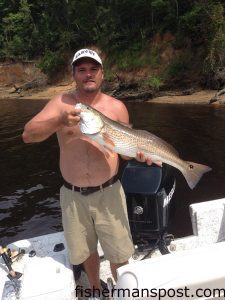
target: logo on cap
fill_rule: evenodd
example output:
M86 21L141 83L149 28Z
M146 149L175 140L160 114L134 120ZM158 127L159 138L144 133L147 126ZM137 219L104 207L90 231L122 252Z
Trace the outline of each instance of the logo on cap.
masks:
M72 64L76 62L78 59L87 57L90 58L94 59L96 61L100 64L102 65L102 63L101 59L97 53L93 50L87 49L80 49L82 50L78 50L75 54L73 59Z
M81 50L76 54L75 59L78 59L80 55L85 54L89 54L93 56L94 57L95 56L95 52L91 51L93 50L86 49L85 50Z

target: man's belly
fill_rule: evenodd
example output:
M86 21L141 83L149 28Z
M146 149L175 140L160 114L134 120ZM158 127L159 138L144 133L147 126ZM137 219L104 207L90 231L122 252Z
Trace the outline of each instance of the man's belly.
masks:
M107 157L109 158L103 157L94 158L89 157L85 159L81 157L75 159L74 157L70 159L66 156L61 155L60 160L60 167L61 173L64 179L68 182L76 186L80 187L93 186L97 186L102 184L117 174L118 170L118 155L114 153L114 157Z

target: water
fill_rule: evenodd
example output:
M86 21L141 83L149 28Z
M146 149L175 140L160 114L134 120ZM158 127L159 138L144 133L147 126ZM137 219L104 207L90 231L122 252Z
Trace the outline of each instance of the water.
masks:
M1 170L0 193L0 244L7 244L16 240L58 231L62 230L59 202L59 189L61 185L61 179L58 166L59 154L57 141L55 136L41 143L29 145L23 143L21 137L24 124L44 106L47 101L28 101L19 99L13 100L1 101L0 120L0 164ZM190 204L225 197L225 187L224 183L225 175L225 107L190 105L168 105L145 103L128 103L127 105L133 127L148 130L171 143L179 152L183 159L205 164L211 166L214 170L205 175L194 190L190 190L181 174L176 170L177 184L176 192L173 202L175 209L172 215L169 231L177 237L192 234L191 226L188 208Z

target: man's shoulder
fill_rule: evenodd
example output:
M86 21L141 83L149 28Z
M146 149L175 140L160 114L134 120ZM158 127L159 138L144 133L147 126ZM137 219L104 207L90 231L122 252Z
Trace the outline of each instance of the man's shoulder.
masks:
M59 104L57 105L75 104L74 94L71 92L72 93L68 93L58 94L52 97L53 98L49 101Z
M125 107L124 103L120 100L108 95L104 94L105 100L109 103L111 107L116 107L114 108L120 109L125 108Z
M129 122L129 118L128 111L125 105L122 101L110 96L106 96L105 99L105 112L108 117L120 122L127 123Z

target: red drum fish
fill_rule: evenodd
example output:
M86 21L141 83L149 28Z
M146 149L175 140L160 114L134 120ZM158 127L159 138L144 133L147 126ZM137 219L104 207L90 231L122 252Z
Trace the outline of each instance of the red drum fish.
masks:
M102 145L108 149L117 153L128 157L135 158L138 151L143 152L146 158L149 157L152 161L158 163L160 161L176 168L182 173L191 189L193 189L201 178L203 174L211 170L211 168L205 165L195 163L183 160L179 157L178 153L172 146L162 139L147 131L134 129L130 127L115 121L107 117L89 105L79 103L74 107L81 109L80 116L80 131L99 144Z

